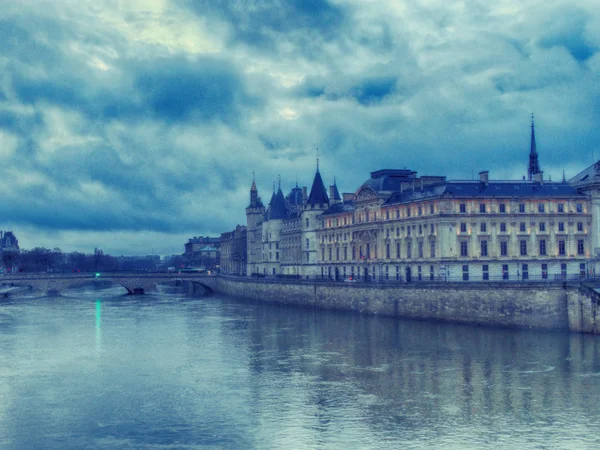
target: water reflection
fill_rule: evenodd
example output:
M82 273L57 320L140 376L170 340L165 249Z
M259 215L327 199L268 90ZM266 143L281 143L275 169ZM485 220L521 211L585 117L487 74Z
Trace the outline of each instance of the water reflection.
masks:
M95 325L96 323L96 348L99 350L101 346L101 332L102 310L101 312L102 305L102 301L99 297L96 301L95 305L96 317L95 315L96 320Z
M592 447L600 444L594 430L598 412L600 368L597 339L590 336L494 329L406 321L239 301L225 298L186 298L166 293L135 298L81 290L79 297L36 298L0 303L0 447L14 448L115 447L142 447L151 445L212 446L223 448L395 448L427 447L482 448L514 447ZM90 333L92 303L95 311L95 340Z

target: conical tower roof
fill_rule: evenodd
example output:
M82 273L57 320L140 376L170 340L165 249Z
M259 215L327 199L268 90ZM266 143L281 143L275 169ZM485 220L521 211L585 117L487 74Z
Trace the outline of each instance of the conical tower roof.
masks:
M324 184L318 168L317 169L313 182L308 200L308 204L314 205L315 204L322 204L329 203L329 198Z
M274 198L272 201L270 211L270 219L284 219L287 215L287 207L286 203L285 198L281 189L279 188L278 193L274 194Z

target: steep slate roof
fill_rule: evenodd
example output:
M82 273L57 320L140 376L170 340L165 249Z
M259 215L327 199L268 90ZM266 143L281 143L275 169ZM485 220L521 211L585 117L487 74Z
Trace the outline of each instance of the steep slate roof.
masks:
M324 216L334 214L338 214L344 212L348 212L353 211L355 210L353 201L352 200L340 203L336 203L330 206L322 215Z
M312 205L317 204L322 204L329 203L329 198L322 179L318 168L313 181L310 193L307 203Z
M600 160L582 171L574 177L569 180L568 179L568 183L576 186L591 184L600 182Z
M416 178L416 172L406 169L398 170L384 169L376 171L370 173L371 178L364 183L361 187L369 187L377 192L382 191L393 191L400 190L400 184L403 182L407 182Z
M342 199L336 184L334 180L334 183L332 187L333 189L333 196L332 200L339 201L343 200Z
M285 198L281 189L279 189L274 197L270 206L269 219L284 219L287 215L288 210Z
M426 187L422 190L406 190L402 192L395 192L384 204L385 206L394 204L405 203L447 196L451 198L519 198L532 197L537 198L560 197L578 197L585 198L584 194L579 193L575 188L566 183L554 182L547 182L541 183L526 181L490 181L487 185L479 181L470 181L450 181Z

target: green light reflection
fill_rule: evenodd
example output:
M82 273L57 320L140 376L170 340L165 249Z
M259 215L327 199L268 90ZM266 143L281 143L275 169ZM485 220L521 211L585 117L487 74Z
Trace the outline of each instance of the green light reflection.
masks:
M96 346L98 349L101 345L101 305L102 307L101 299L97 299L96 302Z

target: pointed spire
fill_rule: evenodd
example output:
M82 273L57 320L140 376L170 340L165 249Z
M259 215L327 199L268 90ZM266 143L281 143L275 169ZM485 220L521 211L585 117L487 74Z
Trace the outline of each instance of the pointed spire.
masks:
M316 149L317 154L316 165L316 170L318 174L319 171L319 150L318 145Z
M563 168L562 182L565 183L566 183L566 180L565 171Z
M540 172L537 149L536 147L535 132L534 116L532 112L531 117L531 138L529 159L528 174L528 179L531 180L533 179L533 175Z
M252 182L251 191L257 191L257 188L255 182L255 173L253 170L252 175Z
M278 178L278 190L281 191L281 176L279 173Z

